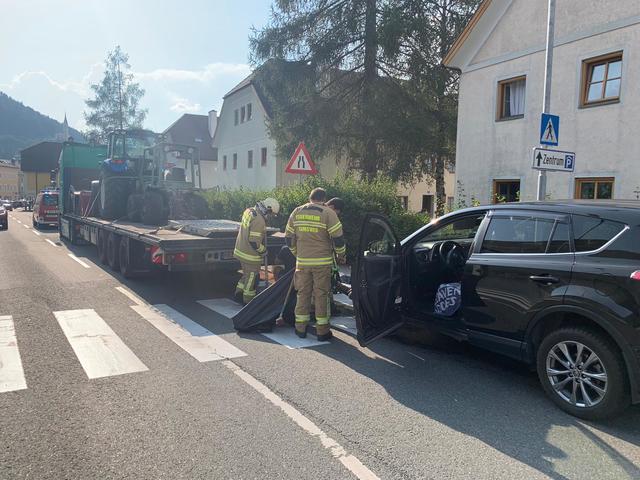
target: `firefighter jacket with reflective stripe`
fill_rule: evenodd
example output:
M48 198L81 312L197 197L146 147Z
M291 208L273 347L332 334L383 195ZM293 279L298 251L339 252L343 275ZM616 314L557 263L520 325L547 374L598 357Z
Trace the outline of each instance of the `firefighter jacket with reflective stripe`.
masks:
M264 244L264 238L266 230L266 223L264 217L253 207L245 209L241 221L240 229L237 237L234 252L234 257L242 262L261 265L262 261L262 255L266 253L266 248Z
M343 236L342 226L335 212L330 208L322 204L308 203L295 209L289 218L286 228L287 243L296 257L297 261L297 267L333 265L333 250L340 257L345 256L346 248Z

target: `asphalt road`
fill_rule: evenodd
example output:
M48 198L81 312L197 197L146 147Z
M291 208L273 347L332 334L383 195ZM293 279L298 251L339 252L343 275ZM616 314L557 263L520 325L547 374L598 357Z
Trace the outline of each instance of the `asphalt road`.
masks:
M178 275L127 281L99 264L93 247L73 247L60 242L56 231L33 231L29 212L11 212L9 231L0 232L0 319L5 318L3 338L7 339L7 317L15 329L15 342L0 343L0 354L18 350L26 388L0 391L0 478L70 479L109 478L323 479L376 478L386 479L459 478L488 479L581 478L613 479L640 478L640 408L634 407L621 417L604 423L585 422L562 413L546 399L533 373L518 363L462 345L448 343L432 346L409 345L394 339L382 339L370 349L361 349L352 337L338 332L331 344L293 349L258 334L235 334L230 320L196 301L229 296L234 279L211 275ZM176 332L161 324L148 305L171 312L188 329ZM225 358L198 359L193 345L214 341ZM104 328L98 332L70 332L75 317ZM89 375L109 362L128 373ZM103 347L113 356L95 364Z

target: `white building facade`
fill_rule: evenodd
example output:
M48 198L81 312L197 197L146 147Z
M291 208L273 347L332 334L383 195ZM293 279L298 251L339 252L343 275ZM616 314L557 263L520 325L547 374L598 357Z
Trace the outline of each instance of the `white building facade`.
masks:
M549 199L640 199L640 136L637 132L640 119L640 6L639 0L557 0L555 41L550 112L560 116L559 143L557 149L576 152L574 173L549 172L546 192ZM459 100L456 169L459 197L464 189L464 200L476 199L483 203L505 200L535 200L538 172L532 168L534 147L539 146L540 123L543 101L547 7L547 0L485 0L445 59L445 65L461 70Z

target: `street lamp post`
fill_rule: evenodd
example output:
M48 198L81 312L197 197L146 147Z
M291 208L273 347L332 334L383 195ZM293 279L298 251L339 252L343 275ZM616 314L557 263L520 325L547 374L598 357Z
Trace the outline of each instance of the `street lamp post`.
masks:
M555 14L556 0L548 0L547 36L545 58L545 79L543 97L543 113L550 113L552 78L555 19ZM542 169L538 172L537 196L537 200L540 201L544 200L546 196L546 171Z

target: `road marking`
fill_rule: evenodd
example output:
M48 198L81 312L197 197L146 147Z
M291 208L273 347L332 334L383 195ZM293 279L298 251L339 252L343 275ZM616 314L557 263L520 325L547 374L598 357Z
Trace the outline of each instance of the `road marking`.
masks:
M52 241L49 239L45 239L46 241L47 242L51 244L52 246L57 247L59 246L57 245Z
M308 337L304 339L298 338L293 329L294 328L276 328L270 333L262 333L262 335L290 349L305 348L329 344L329 342L320 342L313 338ZM200 304L211 310L228 318L235 316L243 307L228 298L218 298L196 301Z
M71 259L75 261L81 265L85 268L90 268L90 265L89 265L74 255L70 253L68 255Z
M417 355L412 353L412 352L407 351L408 354L424 362L425 362L427 361L423 358Z
M28 226L29 225L23 224L23 227L27 229L31 228Z
M19 352L13 319L13 316L0 316L0 392L6 392L26 389L27 385Z
M16 220L19 224L23 224L22 223L21 221L16 219Z
M311 436L317 438L325 449L329 450L332 456L337 459L352 473L360 480L380 480L378 476L367 467L356 457L348 453L338 442L331 438L314 423L258 380L231 361L227 360L222 363L246 383L262 395L274 405L281 409L289 418Z
M41 236L41 233L34 230L32 230L33 233L38 236Z
M147 305L146 302L139 297L135 294L127 289L121 286L117 287L115 287L117 291L118 291L126 296L131 300L138 305Z
M84 309L53 312L65 335L87 375L91 379L136 372L147 371L148 369L124 343L101 317L92 309Z
M201 362L213 361L246 356L247 354L220 337L216 335L184 315L165 304L156 305L136 305L130 307L171 340L197 360Z

